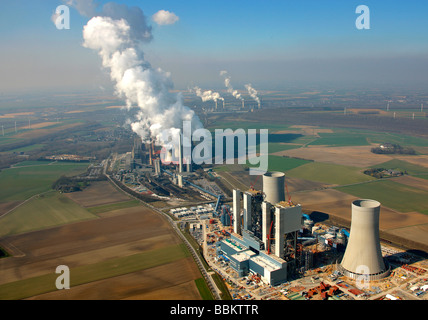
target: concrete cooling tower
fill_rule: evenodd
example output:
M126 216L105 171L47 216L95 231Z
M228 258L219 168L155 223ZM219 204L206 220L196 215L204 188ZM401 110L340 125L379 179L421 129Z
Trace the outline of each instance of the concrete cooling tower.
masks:
M379 229L380 203L373 200L357 200L352 203L352 218L350 234L347 247L341 263L341 271L348 277L356 279L361 276L365 276L369 280L376 280L386 277L389 273L389 269L386 265L382 256L379 234Z
M273 205L277 204L280 202L285 201L285 174L281 172L268 172L263 175L263 191L266 196L265 201L270 203Z

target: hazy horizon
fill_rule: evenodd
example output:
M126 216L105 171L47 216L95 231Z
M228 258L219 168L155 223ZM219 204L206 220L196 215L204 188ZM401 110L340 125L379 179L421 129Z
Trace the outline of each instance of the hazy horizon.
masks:
M319 86L332 87L384 88L423 89L428 85L428 21L425 16L428 4L417 1L364 2L370 9L370 30L359 30L354 26L358 15L355 10L360 1L280 1L224 1L208 2L192 1L178 2L170 1L115 1L130 6L137 6L142 10L152 30L153 39L144 45L145 59L155 67L159 67L171 74L175 90L185 90L194 84L205 90L224 90L223 80L219 75L220 70L227 70L235 89L245 91L244 85L250 83L258 90L286 90L291 87ZM89 19L70 6L71 30L57 30L51 18L57 6L63 4L62 0L7 1L1 0L0 5L0 39L2 43L0 71L0 93L53 92L72 92L76 91L111 92L113 87L107 71L101 69L101 63L97 55L83 46L82 29ZM168 26L155 23L153 15L160 10L168 10L177 16L178 20ZM108 1L98 1L102 5Z

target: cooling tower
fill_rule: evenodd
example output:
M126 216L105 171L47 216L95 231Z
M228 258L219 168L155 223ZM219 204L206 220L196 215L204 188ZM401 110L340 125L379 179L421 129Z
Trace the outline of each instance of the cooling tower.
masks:
M268 172L263 175L263 191L266 195L265 200L273 205L277 204L280 202L285 201L285 174L281 172Z
M389 268L386 267L381 251L379 232L380 203L373 200L357 200L352 203L352 218L350 235L345 253L341 263L341 269L346 276L356 279L360 276L364 276L371 280L381 279L389 274Z

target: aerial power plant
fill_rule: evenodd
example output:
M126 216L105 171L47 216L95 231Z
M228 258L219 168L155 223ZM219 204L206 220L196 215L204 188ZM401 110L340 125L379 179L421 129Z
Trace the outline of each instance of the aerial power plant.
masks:
M297 239L297 234L301 227L302 213L301 206L285 201L285 174L277 172L268 172L263 177L263 191L259 191L252 188L245 192L235 189L233 193L233 232L230 238L220 242L218 249L220 255L227 257L230 261L233 269L242 277L250 272L260 274L264 281L272 285L277 285L287 281L289 277L296 269Z
M143 196L145 202L151 196L167 198L176 203L169 213L183 232L189 232L201 247L208 265L226 280L236 285L237 291L230 287L231 293L240 299L244 290L246 298L264 299L271 292L276 292L284 299L365 299L369 296L395 300L393 288L402 281L403 275L395 271L409 260L405 254L399 254L386 241L381 242L379 224L381 204L374 200L364 199L354 200L350 206L351 218L350 228L338 227L313 211L306 213L303 209L304 204L294 203L289 192L285 174L281 172L265 172L246 188L224 183L212 166L191 165L186 157L187 151L181 133L168 149L156 146L154 142L142 143L137 137L133 151L110 164L118 168L115 179ZM375 290L370 291L359 285L362 281ZM420 270L404 266L404 270ZM428 288L420 278L421 287ZM182 203L189 203L191 207L185 207ZM385 296L383 292L392 292Z

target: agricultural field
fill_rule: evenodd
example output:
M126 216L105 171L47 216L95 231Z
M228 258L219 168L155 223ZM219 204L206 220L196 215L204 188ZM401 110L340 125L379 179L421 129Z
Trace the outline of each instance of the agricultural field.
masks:
M22 204L11 212L0 219L0 238L3 237L47 228L65 224L84 220L97 218L95 215L89 212L65 196L57 192L54 191L39 195Z
M144 294L149 299L151 294L156 295L158 290L180 292L181 299L198 298L198 291L195 282L201 275L189 254L167 222L161 217L147 209L131 210L131 211L106 218L81 222L21 235L4 238L0 241L24 254L20 258L4 259L0 262L2 277L0 281L0 295L2 299L21 299L26 298L55 299L129 299ZM57 291L54 285L57 276L54 272L57 266L65 264L70 267L72 289L65 291ZM178 289L184 286L190 290L186 293ZM169 295L173 299L179 299L177 295ZM113 290L104 290L109 287Z
M372 168L384 168L391 169L399 171L405 171L409 174L413 175L428 174L428 168L410 162L408 161L415 157L408 156L408 157L404 158L407 160L396 159L398 158L382 163L381 163L375 166L372 166Z
M390 180L381 180L371 183L340 187L336 189L338 190L353 195L357 197L366 199L371 198L375 199L380 202L385 206L403 213L414 212L428 212L428 191L412 186L400 183Z
M289 158L272 155L269 156L268 165L268 171L276 171L285 172L311 163L311 161L293 158Z
M310 145L320 145L333 147L348 146L362 146L369 145L367 138L364 134L357 133L353 133L342 131L343 132L325 133L319 133L320 138L308 144Z
M53 190L32 198L0 219L0 247L4 248L12 257L0 259L0 299L39 299L48 300L69 299L78 300L107 299L111 300L122 299L183 299L198 300L202 298L201 293L206 291L205 283L200 281L201 274L186 248L165 219L158 214L143 206L139 201L133 200L106 181L98 181L82 191L68 194L61 194ZM71 289L64 291L56 290L55 281L58 276L55 272L58 265L66 265L70 268L71 280Z
M69 163L51 163L41 162L41 165L36 165L38 162L25 165L3 170L0 173L0 203L15 201L23 201L28 199L33 196L50 190L53 183L63 175L70 176L76 175L85 172L89 164Z
M286 175L291 177L309 180L334 185L345 185L366 182L375 179L362 173L360 169L361 168L318 162L311 162L288 171L286 171Z
M73 200L75 202L86 208L95 207L106 206L123 202L128 202L132 199L122 192L118 192L118 191L110 182L106 181L97 181L92 183L82 192L75 192L66 194L66 196Z

